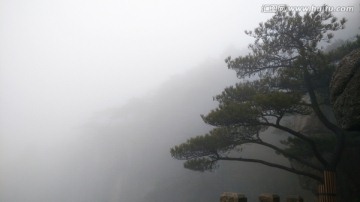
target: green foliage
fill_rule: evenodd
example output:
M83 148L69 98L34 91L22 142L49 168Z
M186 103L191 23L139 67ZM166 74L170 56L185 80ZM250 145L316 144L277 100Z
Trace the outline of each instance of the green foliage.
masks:
M199 171L212 170L216 162L215 160L217 156L218 151L223 151L230 150L234 147L232 141L228 138L223 137L222 135L227 134L227 130L222 128L218 128L210 131L210 133L203 136L198 136L190 139L180 145L175 147L171 149L170 154L171 152L172 157L183 160L188 160L184 164L185 168L194 170Z
M277 87L271 86L270 82L274 80L268 78L251 82L240 83L236 85L225 89L222 93L214 98L219 102L219 106L217 109L213 110L207 115L202 117L205 122L214 126L248 126L261 125L262 128L266 127L270 117L279 118L283 117L284 115L295 114L309 114L310 110L308 106L305 105L302 98L303 94L296 92L287 91L284 89L281 90Z
M303 17L299 13L287 12L278 12L270 19L264 23L260 23L258 28L253 31L246 31L245 33L255 38L255 43L248 46L253 52L246 56L241 56L232 60L230 56L225 60L229 68L236 70L239 77L252 76L257 73L260 77L267 76L277 75L285 68L296 68L311 57L315 58L319 51L318 45L320 41L330 41L333 35L332 32L343 28L346 21L345 19L338 21L330 12L324 11L317 11L312 13L306 13Z
M216 155L217 152L226 151L232 149L234 146L233 140L230 137L230 131L226 128L215 128L207 134L203 136L198 136L190 139L180 145L175 147L171 149L171 155L178 159L185 159L201 157L206 156L215 157L212 155Z
M216 161L220 154L225 153L232 150L242 144L252 140L254 135L257 130L254 126L251 130L251 128L232 128L223 127L219 128L215 128L208 133L202 136L191 138L184 143L174 147L170 150L172 157L182 160L188 160L184 163L184 167L190 169L194 170L199 171L211 170L216 167Z
M198 159L193 159L187 160L184 164L184 168L190 169L196 171L204 172L205 171L209 171L213 170L216 166L216 162L208 158L196 158Z

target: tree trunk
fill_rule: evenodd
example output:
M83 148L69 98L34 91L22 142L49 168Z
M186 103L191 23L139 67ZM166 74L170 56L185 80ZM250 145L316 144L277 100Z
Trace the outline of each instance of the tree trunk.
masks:
M345 148L339 165L337 169L337 190L339 201L344 202L360 202L360 147L354 147L352 148Z

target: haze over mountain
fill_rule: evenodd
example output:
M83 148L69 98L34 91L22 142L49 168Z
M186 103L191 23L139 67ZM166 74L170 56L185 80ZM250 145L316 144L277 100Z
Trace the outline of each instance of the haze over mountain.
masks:
M181 162L171 158L169 152L170 147L182 142L188 138L208 132L210 127L203 123L200 116L216 106L216 102L212 101L213 96L221 92L224 87L234 84L238 81L233 71L227 70L222 61L212 59L182 75L176 76L167 82L156 92L144 97L133 100L126 105L117 109L109 109L98 115L85 127L87 131L79 138L88 140L88 147L84 148L77 160L83 166L87 164L89 158L94 164L87 175L102 175L102 185L108 185L99 190L95 184L91 193L95 194L100 191L107 196L112 196L113 201L199 201L217 201L220 194L224 191L245 192L252 199L262 192L275 192L285 195L304 193L298 186L297 176L254 164L234 163L222 163L217 171L209 173L202 173L185 170ZM249 149L249 155L274 158L275 161L279 161L274 154L266 154L265 150L259 149ZM109 200L105 197L98 200Z
M224 58L229 55L238 56L252 39L242 32L254 28L260 23L271 17L272 13L261 13L262 1L241 2L236 0L225 1L134 1L88 1L76 0L54 1L24 1L2 0L0 7L0 202L107 202L184 201L217 201L220 194L225 191L244 192L252 201L261 192L275 192L281 194L310 194L299 189L296 176L255 164L222 163L217 171L210 173L199 173L184 169L181 161L172 159L169 152L171 147L184 141L188 138L207 133L210 128L199 117L218 105L211 99L226 87L238 82L234 71L227 70ZM356 12L334 14L349 17L347 29L338 33L341 38L349 38L359 31L359 10L357 1L345 1L340 4L336 0L323 2L331 5L354 6ZM274 155L256 148L247 149L249 155L265 153L275 161L282 161ZM306 0L302 5L312 5L314 1ZM285 1L291 5L299 5L298 1Z

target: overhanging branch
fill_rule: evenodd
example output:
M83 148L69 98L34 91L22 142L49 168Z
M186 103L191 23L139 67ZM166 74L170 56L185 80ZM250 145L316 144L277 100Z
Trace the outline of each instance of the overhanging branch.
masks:
M320 171L322 172L323 170L324 169L320 168L317 166L310 163L289 153L284 151L284 150L271 144L262 141L260 142L253 142L256 144L262 145L266 147L270 148L286 157L296 161L306 166L315 170Z
M271 126L280 130L287 132L292 135L301 139L308 143L312 150L315 156L324 167L328 167L328 163L322 156L318 150L316 145L315 142L308 137L287 127L282 126L282 125L270 123L267 123L263 125Z
M285 166L269 162L263 160L246 158L242 158L224 157L219 157L218 160L237 161L248 162L252 162L262 164L271 167L276 168L290 172L296 174L308 177L319 182L323 182L323 179L320 177L311 173L306 172L298 170L294 168L292 168Z

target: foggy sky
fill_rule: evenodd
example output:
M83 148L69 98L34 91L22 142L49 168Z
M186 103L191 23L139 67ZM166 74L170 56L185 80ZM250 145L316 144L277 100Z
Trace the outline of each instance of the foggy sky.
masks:
M253 40L244 34L244 30L252 30L260 22L270 18L272 14L261 13L262 1L251 1L251 4L239 1L117 1L113 0L99 1L83 1L79 0L49 1L0 0L0 189L0 201L98 201L96 197L110 201L120 201L119 193L137 186L137 182L126 187L124 180L132 168L147 165L136 161L136 156L132 155L131 149L138 148L137 155L140 151L147 152L146 142L159 147L150 149L167 156L170 147L209 128L202 125L199 115L217 104L212 102L212 96L220 93L223 88L236 82L235 73L227 70L222 60L230 54L237 56ZM359 4L355 1L328 1L316 3L345 6L355 6L355 13L334 13L349 17L347 32L341 32L343 37L347 38L359 32L359 23L354 16L359 16ZM194 85L207 84L215 78L220 80L198 88L202 92L187 95L188 108L176 109L171 97L166 97L168 91L186 92ZM170 130L176 130L176 134L181 134L182 123L187 124L193 120L188 134L172 136ZM180 126L168 128L163 126L166 120L178 121ZM168 131L170 138L161 142L154 131L158 131L163 138ZM214 63L222 71L200 68ZM176 78L197 77L188 80L195 83L184 83ZM304 5L316 4L311 0L300 2ZM144 178L150 185L155 178ZM291 5L298 5L297 1L285 1ZM179 115L178 111L191 111L191 113ZM148 117L158 111L160 117ZM150 192L152 188L140 188L145 192ZM164 96L161 103L156 97ZM118 171L122 166L125 171ZM198 98L204 101L194 101Z

